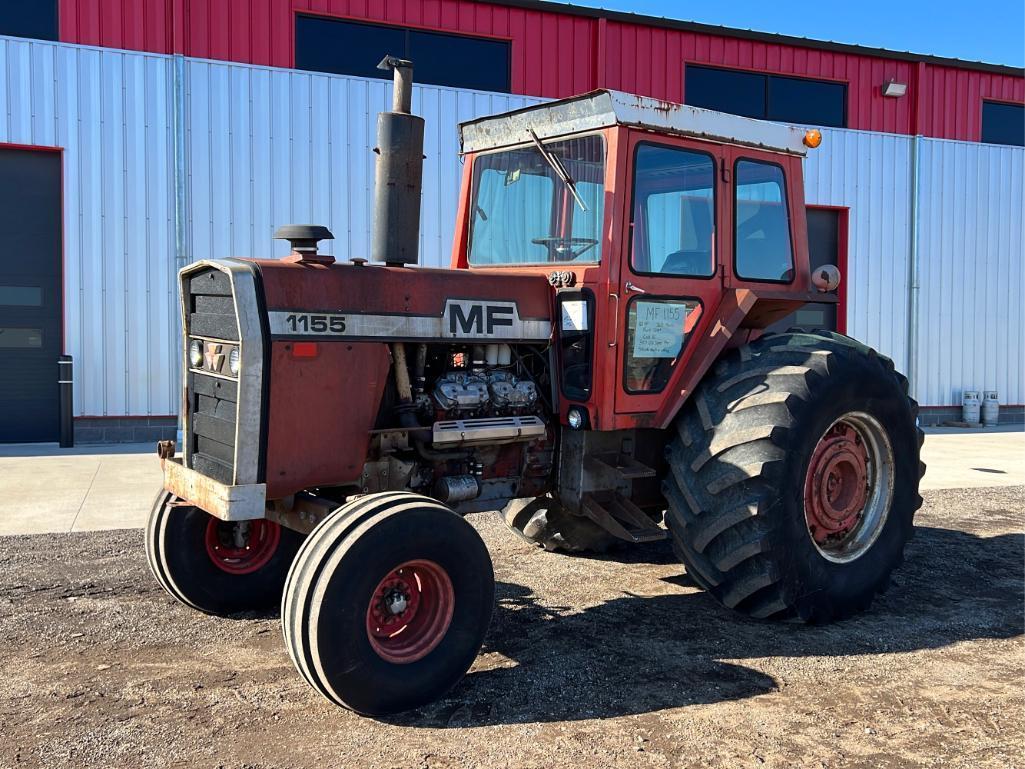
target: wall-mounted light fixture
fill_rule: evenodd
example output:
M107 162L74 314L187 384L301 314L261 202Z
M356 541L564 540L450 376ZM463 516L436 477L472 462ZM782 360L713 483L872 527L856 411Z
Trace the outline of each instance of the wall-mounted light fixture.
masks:
M882 89L882 95L886 97L891 97L896 98L903 97L907 91L907 84L897 82L892 79L883 84Z

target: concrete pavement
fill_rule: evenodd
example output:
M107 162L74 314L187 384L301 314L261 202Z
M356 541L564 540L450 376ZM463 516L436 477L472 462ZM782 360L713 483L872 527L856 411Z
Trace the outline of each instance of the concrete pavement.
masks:
M130 528L142 526L161 483L160 465L153 444L134 444L91 446L62 449L53 445L26 444L22 445L0 445L0 535Z
M62 450L53 445L0 445L0 535L142 527L161 482L159 463L153 444L80 447ZM928 467L922 489L1025 485L1025 433L1020 426L969 430L953 428L929 428L922 456Z

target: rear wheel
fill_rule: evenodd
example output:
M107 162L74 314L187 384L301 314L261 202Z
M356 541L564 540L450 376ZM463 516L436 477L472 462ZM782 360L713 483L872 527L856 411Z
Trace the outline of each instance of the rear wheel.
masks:
M503 519L512 531L525 540L548 551L560 551L570 553L602 553L623 542L588 518L570 513L558 502L549 495L530 499L517 499L510 502L502 512Z
M222 521L193 506L184 504L168 492L160 492L148 520L145 534L147 558L151 571L164 589L182 603L204 612L220 615L271 608L277 605L288 569L302 540L301 535L264 519L236 522Z
M490 622L494 598L494 577L490 558L483 541L471 525L436 500L405 492L370 494L335 510L311 533L292 566L282 600L282 624L286 647L296 667L311 685L330 701L367 715L382 715L414 708L441 697L461 679L477 655Z
M795 615L807 621L821 622L846 617L867 607L876 593L884 591L912 533L913 515L922 503L917 488L924 468L919 459L922 434L917 425L917 404L908 397L907 380L894 370L892 362L864 345L837 333L771 335L726 356L702 383L677 420L677 434L667 451L671 471L662 486L668 502L667 518L675 549L692 577L724 605L756 618Z

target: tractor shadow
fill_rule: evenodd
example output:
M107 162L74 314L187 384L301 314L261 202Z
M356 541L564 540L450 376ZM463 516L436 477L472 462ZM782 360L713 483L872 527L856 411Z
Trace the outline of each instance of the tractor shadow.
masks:
M1022 605L1025 600L1025 536L1016 533L982 538L960 531L922 527L908 548L906 563L867 613L845 622L824 626L746 620L721 607L700 590L646 597L629 594L580 611L541 602L528 587L510 582L497 584L497 607L480 661L498 666L472 671L445 700L389 721L432 728L576 720L647 713L681 706L746 699L778 690L776 680L768 674L736 662L747 659L866 655L935 649L962 641L1011 638L1025 633ZM672 577L662 583L688 584ZM497 652L507 659L487 658Z

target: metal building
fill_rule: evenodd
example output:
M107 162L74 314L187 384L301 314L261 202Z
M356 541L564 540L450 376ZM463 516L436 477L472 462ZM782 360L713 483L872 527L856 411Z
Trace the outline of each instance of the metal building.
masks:
M17 0L0 11L0 98L0 215L6 242L0 253L0 441L56 440L58 400L56 358L63 351L75 360L74 404L78 440L148 440L173 432L178 394L174 271L189 260L237 255L283 255L285 247L269 237L282 222L326 223L338 238L326 248L342 258L368 253L375 113L388 105L389 89L366 62L388 45L418 58L414 110L427 119L421 249L423 264L448 265L460 171L456 127L461 120L604 86L824 128L824 143L805 162L810 231L823 260L839 263L846 276L836 326L892 355L933 419L948 418L965 389L998 390L1006 416L1021 418L1025 395L1021 305L1025 152L1013 122L1025 123L1025 77L1020 69L803 40L525 0L408 0L377 4L348 0L64 0L50 4ZM333 35L357 35L359 45L329 46ZM465 53L483 66L454 66ZM713 103L737 92L745 99Z

